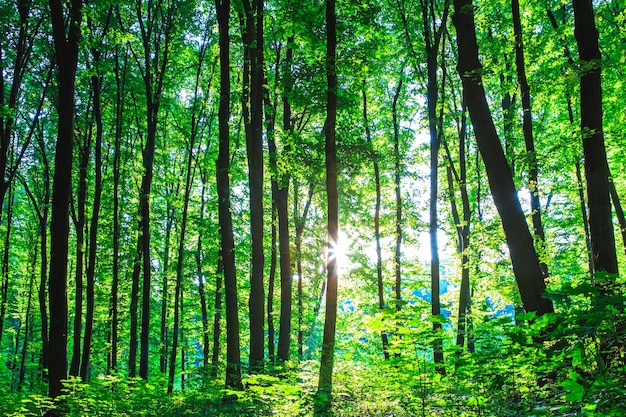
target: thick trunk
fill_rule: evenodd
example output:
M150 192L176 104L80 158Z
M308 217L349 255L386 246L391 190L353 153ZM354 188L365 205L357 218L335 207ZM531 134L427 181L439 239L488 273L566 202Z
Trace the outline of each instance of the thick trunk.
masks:
M535 311L539 315L554 311L550 300L543 298L545 291L545 284L541 267L527 223L518 198L509 167L495 129L486 98L481 75L482 68L479 61L472 4L472 0L454 0L455 10L453 19L457 32L457 40L459 55L457 68L462 80L464 91L478 146L485 165L493 199L501 219L509 249L513 270L525 311Z
M250 331L250 349L249 354L250 368L252 372L262 369L264 354L264 327L265 311L264 267L263 234L264 230L263 209L263 96L264 89L263 44L263 0L258 0L244 0L245 19L244 40L250 73L249 82L250 115L249 121L246 125L246 143L249 172L251 249L251 267L249 309ZM243 103L245 111L247 103ZM244 91L244 101L246 95Z
M80 37L80 24L82 16L82 0L71 0L68 20L64 15L64 4L59 0L49 0L52 20L52 26L58 72L58 101L57 105L58 125L52 194L52 213L50 226L51 242L51 253L49 283L50 326L49 365L49 395L54 398L62 394L63 382L67 377L67 341L68 325L67 276L68 262L69 210L72 182L75 77L78 57L78 41ZM66 38L66 19L69 25L69 30Z
M609 179L609 173L602 127L602 97L601 74L601 56L598 43L598 32L595 25L593 5L591 0L573 0L575 23L575 36L577 41L580 61L585 70L580 77L580 106L585 175L587 183L587 190L589 210L589 224L594 265L594 273L603 272L610 274L618 274L618 269L611 209Z
M220 102L218 114L219 124L219 151L216 166L216 175L218 198L218 210L221 244L221 251L224 273L226 312L226 330L227 356L225 384L228 388L242 389L240 351L239 324L235 259L230 197L230 141L229 137L230 99L230 55L229 26L230 0L216 0L217 15L219 30L220 78Z

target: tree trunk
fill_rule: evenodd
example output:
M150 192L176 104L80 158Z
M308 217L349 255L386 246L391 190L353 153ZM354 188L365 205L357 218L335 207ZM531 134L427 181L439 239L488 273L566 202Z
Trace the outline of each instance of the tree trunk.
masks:
M202 239L203 233L198 233L196 252L195 256L196 262L196 268L198 280L198 288L202 319L203 345L203 366L208 369L209 345L208 309L206 297L205 282L206 282L203 270L203 259L202 255L203 251ZM202 184L200 202L199 225L199 230L204 230L204 213L205 209L206 181L205 173L201 170L200 175Z
M402 281L401 261L403 232L402 231L402 196L401 183L402 175L401 164L400 141L399 133L400 129L397 110L400 93L403 85L403 81L401 77L396 88L392 105L392 111L394 138L394 183L396 208L395 219L396 236L394 262L395 281L394 285L395 291L395 308L396 312L400 312L402 305L402 293L401 289Z
M76 212L73 216L76 236L75 263L75 297L73 329L73 346L72 357L70 365L69 374L73 376L78 376L80 370L81 348L82 319L83 315L83 298L85 293L83 277L84 278L85 241L84 237L85 231L85 218L87 186L87 172L91 150L91 127L89 127L84 135L83 141L78 150L79 158L79 182L76 206Z
M521 23L520 15L519 0L512 0L512 14L515 39L515 59L518 81L520 85L520 89L523 114L523 131L529 167L529 182L531 213L536 248L540 255L540 265L544 274L544 278L548 276L548 267L541 254L545 253L545 236L541 213L541 206L539 193L538 170L538 163L534 143L532 123L532 114L530 90L526 76L524 52Z
M182 291L183 270L185 250L185 240L189 207L195 171L194 163L195 159L194 156L200 149L195 149L201 127L202 111L200 104L200 89L202 65L204 60L206 49L206 43L203 43L200 49L198 59L198 65L195 79L193 103L191 117L191 130L189 134L189 141L187 145L187 158L185 178L185 189L183 203L183 207L177 258L176 277L174 307L174 321L173 336L169 368L167 392L172 394L175 373L179 332L182 327L180 320L182 312L183 289Z
M112 280L109 307L110 334L109 339L111 346L108 362L108 373L117 371L118 353L118 305L120 242L120 224L119 195L121 142L123 131L123 106L125 83L126 67L126 55L125 53L123 67L120 69L120 53L119 46L116 46L115 53L115 62L114 67L116 91L115 100L115 114L116 118L115 125L113 169L113 227L112 245L113 249L112 270ZM136 362L133 357L132 363Z
M337 33L337 26L335 10L335 0L326 0L326 41L327 113L325 125L326 186L327 192L327 228L328 238L326 259L327 263L326 306L323 339L321 356L316 406L322 413L330 409L333 384L333 374L335 339L337 314L338 274L338 265L335 248L338 243L339 234L338 211L337 169L336 134L337 100L337 89L338 85L336 63Z
M554 311L550 300L543 298L545 291L545 284L538 256L519 201L508 164L496 132L486 98L481 75L482 68L479 61L472 4L472 0L454 0L455 10L453 21L457 31L457 40L459 55L457 68L462 80L464 91L478 146L484 162L493 198L502 222L510 254L513 269L524 308L527 312L534 311L539 315Z
M69 210L72 182L73 141L74 127L74 98L80 29L82 14L82 0L71 0L67 19L64 13L64 4L59 0L49 0L52 22L52 29L56 55L58 87L58 100L57 104L58 126L52 193L52 212L50 228L51 240L51 253L49 283L50 326L49 353L49 395L54 398L62 394L63 382L67 377L67 337L68 325L67 276L68 264ZM66 20L69 26L66 37Z
M236 271L230 197L230 148L229 129L230 107L230 53L229 28L230 0L216 0L217 15L219 30L220 78L220 102L218 114L219 124L219 151L216 166L216 173L221 250L224 271L226 311L226 326L227 358L225 383L227 388L242 389L241 373L239 327Z
M430 138L430 202L429 206L430 216L429 228L431 256L431 313L434 318L433 323L433 331L435 335L433 343L433 357L439 373L445 374L443 347L443 341L440 335L442 324L438 318L441 314L440 295L440 266L437 235L438 227L438 213L437 209L438 187L438 174L439 166L438 159L440 144L440 130L437 125L437 111L438 93L437 66L439 47L442 36L442 29L446 24L449 6L446 0L440 28L438 30L433 20L435 15L433 1L420 0L424 30L427 70L427 97L428 119Z
M264 350L265 291L264 287L263 214L263 97L264 90L263 27L263 0L244 0L243 5L245 13L244 46L247 50L245 56L249 61L250 76L249 81L250 114L249 122L246 126L246 143L249 172L251 248L251 268L249 305L250 335L250 346L249 357L251 373L261 370L263 366ZM246 95L244 90L244 101Z
M598 32L595 25L592 0L573 0L575 23L575 36L578 44L579 58L584 70L580 77L580 106L585 175L586 179L589 210L589 222L595 279L605 281L599 284L601 292L607 292L608 288L602 287L609 282L597 273L618 274L618 269L610 198L609 173L602 127L601 56L598 43Z
M384 293L384 287L382 269L382 257L380 225L381 195L380 172L378 161L378 157L376 153L372 142L371 131L369 126L367 100L366 87L365 84L362 91L363 105L363 119L365 128L367 144L371 147L370 151L374 174L375 192L376 192L374 214L374 237L376 245L376 274L378 298L378 306L379 312L383 312L385 308ZM384 357L387 361L389 359L388 338L386 328L381 331L381 340Z
M2 265L0 269L0 283L0 342L2 339L6 310L8 301L9 277L10 241L12 226L14 195L13 188L11 185L8 189L7 220L6 230L2 258Z
M93 113L96 126L95 150L95 180L92 212L89 230L89 250L87 262L86 277L87 284L86 301L85 331L84 336L80 375L83 381L88 381L90 362L90 356L93 333L93 327L95 304L95 267L97 255L97 238L102 188L102 151L103 125L101 107L101 93L102 77L94 74L91 78L93 93ZM100 52L93 48L92 55L94 59L94 67L100 64Z

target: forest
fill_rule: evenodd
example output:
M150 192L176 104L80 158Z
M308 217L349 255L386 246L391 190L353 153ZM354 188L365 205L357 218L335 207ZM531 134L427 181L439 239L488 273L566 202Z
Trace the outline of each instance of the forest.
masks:
M0 10L0 416L36 416L626 416L626 287L618 270L626 268L626 218L620 198L626 198L626 5L620 0L4 0Z

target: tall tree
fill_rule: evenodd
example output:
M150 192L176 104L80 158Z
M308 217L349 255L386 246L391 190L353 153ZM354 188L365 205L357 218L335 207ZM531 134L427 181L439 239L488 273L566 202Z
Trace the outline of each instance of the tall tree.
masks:
M573 0L575 24L575 37L577 42L581 67L580 86L580 124L582 135L585 172L589 212L589 225L595 277L601 279L598 273L618 274L618 268L611 208L608 166L602 125L603 115L602 104L601 55L598 42L599 35L595 23L593 4L591 0ZM609 289L601 287L609 282L605 281L600 287L603 292Z
M143 271L143 276L141 300L141 322L139 374L144 379L148 377L150 330L150 304L152 291L150 227L150 201L153 178L153 171L159 113L172 39L172 34L174 22L175 3L165 0L149 1L146 5L140 0L136 0L135 7L143 54L133 53L144 82L146 101L146 122L147 130L144 145L142 151L142 164L143 170L139 196L136 264L133 273L133 285L139 280L140 267Z
M381 193L381 185L380 170L377 155L372 142L371 131L369 124L366 85L364 85L362 90L363 110L363 119L365 130L367 143L371 147L370 151L374 175L375 191L376 195L375 199L374 216L374 236L376 247L376 276L378 296L378 309L382 312L385 308L384 293L383 270L382 252L381 243L380 220L381 202L382 198ZM388 340L387 332L384 328L381 332L381 340L385 359L389 359Z
M243 5L245 16L245 27L243 33L245 51L244 59L250 61L244 63L244 71L249 66L250 75L249 80L249 88L244 85L244 101L246 97L246 90L249 91L250 109L249 118L246 122L246 144L249 174L251 243L251 265L249 306L250 318L250 346L249 353L250 367L252 371L261 369L264 355L264 330L265 308L263 230L263 122L264 110L263 106L264 84L265 79L264 72L263 0L244 0ZM248 103L244 103L244 117L247 113L245 108Z
M444 7L439 28L435 20L435 1L420 0L423 23L426 53L427 69L427 94L428 122L430 138L430 202L429 206L430 222L429 230L430 238L431 260L431 312L434 317L441 315L440 292L440 269L439 250L437 234L438 230L438 212L437 208L438 188L438 175L439 165L438 161L441 137L441 129L438 129L437 119L438 97L438 82L437 77L439 48L447 21L449 6L449 1L444 1ZM444 359L443 352L443 342L441 337L435 336L433 350L435 364L442 364ZM433 332L438 333L442 327L440 319L434 319L433 324ZM438 372L445 373L445 368L438 365Z
M224 277L226 312L226 337L227 349L226 378L225 383L228 388L242 389L238 308L233 229L231 212L230 189L230 131L229 127L230 109L230 41L229 34L230 0L216 0L217 17L219 30L220 82L220 103L218 112L219 134L219 151L216 166L216 175L218 199L218 210L221 245L221 254L224 271Z
M58 116L57 136L52 193L52 213L50 226L51 244L49 283L50 333L49 346L49 393L52 398L62 394L63 380L67 378L67 318L68 314L67 283L69 220L69 210L72 182L74 119L74 98L78 57L78 45L81 33L82 7L82 0L71 0L66 16L64 4L59 0L49 0L57 70L58 90L57 112Z
M327 275L326 284L326 304L324 328L318 386L318 408L322 413L330 408L333 383L333 374L337 313L338 277L338 263L336 251L339 237L338 208L336 132L337 104L337 60L336 56L337 42L337 22L335 6L335 0L326 0L326 54L327 100L325 130L326 183L327 197L327 241L326 264Z
M479 60L474 18L474 8L471 0L455 0L453 20L457 33L458 59L457 69L461 78L469 112L479 149L486 169L492 196L501 219L509 249L513 270L523 305L526 311L534 311L539 315L554 311L551 301L542 297L545 292L545 282L537 253L520 204L510 170L496 131L486 98L482 78L483 69Z
M540 252L540 265L544 274L544 278L548 276L548 268L543 256L541 255L544 251L545 245L545 234L542 219L539 189L538 170L538 164L533 135L531 98L529 85L526 76L524 47L520 14L519 0L511 0L513 25L515 40L515 60L517 76L520 90L523 115L523 132L529 168L528 176L530 195L531 215L534 234L536 238L536 249Z

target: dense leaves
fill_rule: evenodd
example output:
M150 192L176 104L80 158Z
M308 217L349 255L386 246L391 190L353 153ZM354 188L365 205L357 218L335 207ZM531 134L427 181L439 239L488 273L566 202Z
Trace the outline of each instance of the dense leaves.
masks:
M429 0L347 1L317 1L269 0L140 0L113 2L13 0L0 3L0 410L2 416L260 415L417 416L621 415L626 407L626 292L620 270L626 268L622 199L626 197L624 93L626 10L620 1L433 1ZM502 208L497 184L505 177L519 232L510 232L510 210ZM582 5L586 25L595 24L599 49L589 52L580 34ZM463 62L470 33L475 34L477 49L470 66ZM502 148L497 175L488 152ZM524 240L529 258L519 263L517 245ZM490 119L490 146L484 146L484 124ZM584 115L602 109L600 125ZM323 387L317 387L323 350ZM476 102L484 106L482 116L476 116ZM591 74L594 105L588 100Z

